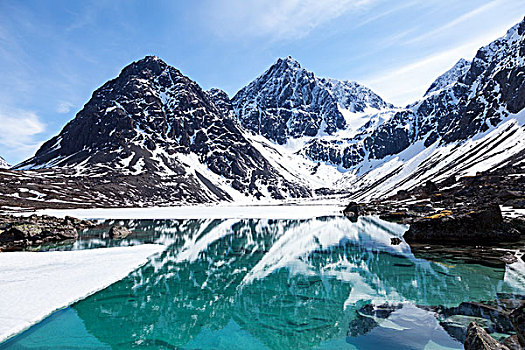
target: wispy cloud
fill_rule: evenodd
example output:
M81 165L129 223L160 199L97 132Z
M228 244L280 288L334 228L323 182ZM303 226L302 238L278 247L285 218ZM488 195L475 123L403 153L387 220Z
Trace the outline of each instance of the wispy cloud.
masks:
M504 34L511 26L521 20L522 14L517 12L514 18L500 18L484 25L483 19L490 15L490 10L502 9L500 0L496 0L477 8L445 24L438 29L432 30L407 41L401 40L405 43L416 43L415 47L419 47L419 43L426 39L436 41L432 47L415 60L407 60L402 64L385 67L362 79L363 83L371 87L391 102L400 105L405 105L414 101L421 97L431 83L440 75L449 69L461 58L472 59L479 48L483 47ZM475 20L476 27L469 31L458 30L458 28L470 24L469 20ZM437 34L443 34L441 42L434 39ZM507 10L512 8L513 4L507 4Z
M422 3L418 0L414 0L416 1L401 2L397 5L384 11L380 11L366 17L360 22L354 27L357 28L390 16L399 11L408 9L408 8L416 6Z
M65 114L70 112L74 106L71 102L63 101L61 102L60 102L56 109L57 113Z
M441 34L462 24L488 11L501 4L505 0L494 0L474 9L473 10L462 15L449 22L444 24L433 30L427 32L423 34L410 39L410 40L405 41L405 44L412 44L420 42Z
M437 77L449 69L461 58L472 59L476 51L482 46L489 43L503 33L499 30L496 30L491 37L483 36L471 39L466 43L461 44L451 49L435 54L431 54L418 60L408 64L380 71L369 77L364 79L364 83L383 95L388 97L389 101L399 105L404 105L409 103L422 96L425 91Z
M45 131L45 125L34 112L17 109L9 109L11 110L2 109L0 112L0 123L3 127L0 136L0 144L4 150L6 150L5 158L19 160L32 155L39 146L42 143L34 137L39 134Z
M214 27L216 34L223 36L231 36L268 37L275 40L286 39L296 39L304 37L313 29L350 11L359 11L376 1L374 0L280 0L267 1L267 0L245 1L228 0L220 2L212 2L207 11L210 23Z

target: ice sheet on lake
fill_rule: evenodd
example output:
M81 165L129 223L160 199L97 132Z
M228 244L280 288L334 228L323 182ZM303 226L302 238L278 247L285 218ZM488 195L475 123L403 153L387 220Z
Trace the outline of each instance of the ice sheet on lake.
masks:
M65 307L120 280L148 261L148 257L163 250L161 245L146 244L138 246L109 248L77 251L57 252L14 252L0 253L0 342L20 332L41 320L58 309Z

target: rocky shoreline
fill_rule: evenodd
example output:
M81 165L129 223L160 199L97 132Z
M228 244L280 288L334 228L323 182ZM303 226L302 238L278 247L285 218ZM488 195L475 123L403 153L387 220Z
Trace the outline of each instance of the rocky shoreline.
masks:
M525 211L522 215L519 210L525 208L525 171L520 165L460 178L451 177L438 183L428 181L423 185L408 191L401 190L389 198L365 203L350 202L342 212L352 221L363 215L375 215L385 220L409 225L409 229L404 233L403 239L410 244L413 254L417 257L432 260L433 255L447 256L451 259L469 260L489 266L497 266L516 263L519 259L524 260L525 250L522 243L525 242ZM498 300L475 303L471 302L461 303L458 307L447 308L440 306L422 308L433 312L443 328L454 338L464 343L465 349L514 349L519 350L525 348L525 296L498 296ZM361 311L365 321L370 322L366 317L383 315L383 319L402 305L383 305L381 306L369 306ZM513 216L503 215L500 206L511 208L516 212ZM393 238L391 243L395 245L403 241L399 238ZM505 249L512 244L514 249ZM374 325L368 325L367 329Z
M409 191L401 190L389 198L363 203L350 202L342 213L353 220L362 215L377 215L382 219L410 225L409 229L403 237L409 243L465 244L474 245L504 242L516 242L525 236L525 213L514 217L502 216L500 205L514 209L525 209L525 169L517 166L460 178L451 177L438 183L430 181Z
M94 227L95 223L85 220L81 220L67 216L63 219L44 215L43 216L33 215L26 217L7 215L0 215L0 252L7 251L17 251L25 249L29 247L36 247L48 243L70 241L75 241L78 237L78 231L89 228Z
M525 295L509 295L501 294L497 300L480 302L465 302L456 307L430 306L416 305L416 307L432 313L441 326L451 337L464 344L465 348L471 350L500 349L521 350L525 345ZM404 303L396 304L386 304L381 305L367 304L359 309L356 318L349 324L348 336L354 337L368 333L374 328L378 326L394 312L404 307Z

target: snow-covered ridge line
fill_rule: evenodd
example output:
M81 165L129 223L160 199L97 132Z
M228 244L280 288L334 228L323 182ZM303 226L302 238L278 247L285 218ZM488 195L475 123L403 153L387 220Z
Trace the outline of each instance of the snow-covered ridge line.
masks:
M524 110L525 62L522 48L525 41L525 20L510 29L505 36L480 49L471 61L461 60L450 70L436 79L422 99L404 108L395 108L358 83L317 77L290 57L279 60L231 99L220 89L205 91L196 83L158 58L150 56L126 66L118 76L95 91L92 98L59 135L45 143L33 158L19 165L17 169L44 168L63 174L50 181L83 187L57 189L50 193L36 182L30 185L22 179L18 186L32 190L22 194L8 187L0 195L3 206L16 206L16 200L38 192L44 195L30 199L34 207L43 207L41 202L53 200L69 203L115 207L229 202L282 201L352 193L365 199L413 186L421 179L438 180L454 171L463 174L469 169L489 169L522 150L516 127L500 128ZM442 153L457 148L464 150L466 155ZM496 152L484 147L485 143L499 146ZM484 143L469 143L485 137ZM61 182L64 175L72 178ZM491 137L486 134L498 129ZM97 130L87 134L83 130Z

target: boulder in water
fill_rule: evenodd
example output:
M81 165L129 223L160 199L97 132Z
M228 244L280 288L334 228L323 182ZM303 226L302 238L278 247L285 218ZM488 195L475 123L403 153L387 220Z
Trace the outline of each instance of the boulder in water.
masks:
M509 348L502 344L498 342L493 338L481 327L474 322L469 325L467 332L466 338L464 344L465 350L509 350Z
M111 227L109 231L109 237L112 239L121 239L125 238L131 234L131 231L125 227L119 225L115 225Z

